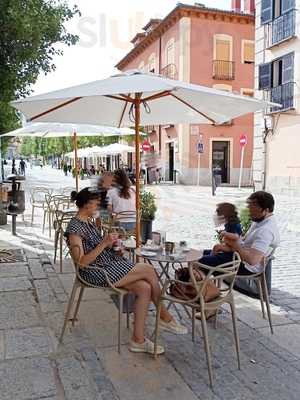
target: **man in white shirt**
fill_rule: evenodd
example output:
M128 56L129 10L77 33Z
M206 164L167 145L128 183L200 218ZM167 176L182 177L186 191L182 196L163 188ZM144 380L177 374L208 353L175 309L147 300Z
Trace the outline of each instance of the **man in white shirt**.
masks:
M275 202L273 196L269 193L263 191L259 191L250 195L247 201L250 215L253 222L243 241L241 241L233 234L224 232L222 235L224 242L234 251L238 252L242 260L242 263L238 272L239 275L248 275L262 271L264 259L269 254L271 249L276 248L279 244L280 240L279 233L275 218L273 214Z

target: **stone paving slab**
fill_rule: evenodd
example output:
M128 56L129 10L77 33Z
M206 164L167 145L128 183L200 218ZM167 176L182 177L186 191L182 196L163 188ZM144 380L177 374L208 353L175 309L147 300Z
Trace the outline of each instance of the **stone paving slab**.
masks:
M300 360L300 324L295 324L293 325L277 326L274 330L274 334L272 337L272 342L274 342L291 353L299 357ZM264 334L266 333L266 327L258 330Z
M25 359L12 360L8 360L0 363L0 386L1 400L35 400L45 398L50 398L56 396L57 392L56 384L53 370L51 362L45 358L23 358Z
M29 276L29 271L28 266L23 263L25 262L20 262L22 263L1 263L0 266L0 278L6 277L10 277Z
M4 335L4 331L0 331L0 361L4 359L5 355L5 350Z
M18 358L22 357L37 356L46 355L50 353L54 350L51 345L51 342L47 330L43 327L33 327L35 328L30 328L15 330L10 330L5 332L5 337L6 359Z
M177 373L169 364L164 357L160 357L155 361L151 356L147 355L130 353L125 346L122 350L121 357L117 352L110 349L102 349L97 351L111 380L119 395L120 399L125 400L138 400L145 398L152 400L160 399L161 400L167 400L171 399L176 400L197 400L196 396Z
M43 312L52 312L64 310L64 304L57 299L54 292L49 284L47 280L36 280L34 284L37 292L37 296L39 301L40 306Z
M98 400L99 398L94 384L87 374L80 361L74 357L68 357L61 359L57 359L56 361L59 377L61 381L64 388L65 400Z
M34 279L44 279L48 277L42 267L42 265L39 259L30 259L29 264L29 268L32 275Z
M30 281L27 277L10 277L8 278L1 278L0 281L0 292L17 291L22 291L31 290L33 289L32 285Z
M39 326L41 322L37 310L37 306L34 300L33 293L30 291L26 292L0 292L0 329L13 329L30 327L35 326Z

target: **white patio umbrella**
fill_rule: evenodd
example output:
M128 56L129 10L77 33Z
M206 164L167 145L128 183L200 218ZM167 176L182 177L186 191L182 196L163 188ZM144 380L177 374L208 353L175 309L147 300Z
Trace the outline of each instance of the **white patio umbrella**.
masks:
M40 95L30 97L12 102L11 105L26 115L28 121L78 123L88 123L122 127L135 124L136 170L136 203L137 221L139 221L140 209L139 197L140 143L139 130L140 124L147 125L190 123L201 123L219 124L243 115L257 111L266 107L267 103L257 99L239 95L206 87L169 79L159 75L133 70L113 76L107 79L92 82ZM137 244L139 244L140 230L139 223L136 224Z
M114 143L107 146L101 147L98 149L93 149L93 154L98 154L98 150L100 154L107 155L116 155L124 153L131 153L135 152L135 148L133 146L129 146L124 144L116 143Z
M2 135L1 137L29 137L49 138L72 137L74 145L75 172L76 190L78 190L79 186L77 165L78 163L78 157L84 156L78 154L79 150L78 151L77 137L80 136L88 137L93 136L101 136L105 137L112 136L126 136L135 135L135 130L128 128L122 128L105 126L86 124L65 123L41 122L29 123L23 127Z

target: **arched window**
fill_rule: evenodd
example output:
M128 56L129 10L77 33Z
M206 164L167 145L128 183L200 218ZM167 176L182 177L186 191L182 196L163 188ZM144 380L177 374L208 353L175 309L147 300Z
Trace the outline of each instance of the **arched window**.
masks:
M148 71L151 72L155 73L156 71L156 58L155 53L152 53L150 57L149 56L148 65Z
M175 64L175 44L174 37L167 42L165 49L165 53L166 65Z

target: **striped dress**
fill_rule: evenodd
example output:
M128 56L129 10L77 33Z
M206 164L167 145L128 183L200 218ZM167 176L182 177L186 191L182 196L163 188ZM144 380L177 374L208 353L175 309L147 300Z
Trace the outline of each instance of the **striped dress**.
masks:
M134 266L134 264L128 260L116 254L114 250L106 247L98 256L93 263L91 263L88 267L79 269L79 274L83 280L95 286L108 287L109 285L103 272L95 269L94 267L105 269L105 272L113 285L127 275ZM81 237L84 254L86 254L93 250L103 239L95 224L91 222L85 222L81 220L75 215L70 221L65 232L65 236L69 246L69 235L74 234Z

